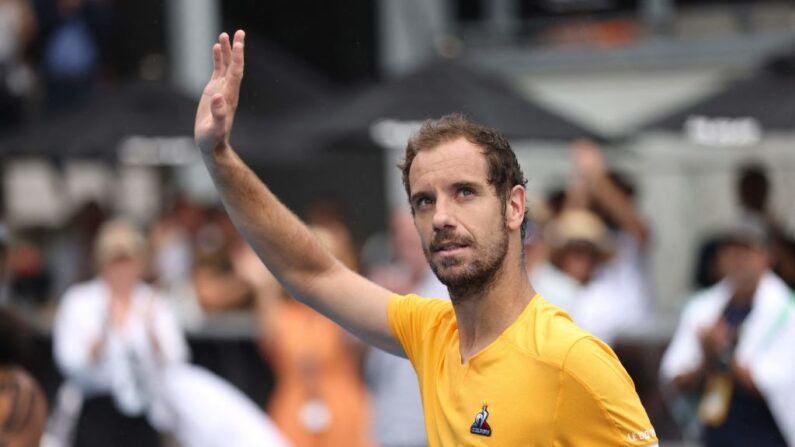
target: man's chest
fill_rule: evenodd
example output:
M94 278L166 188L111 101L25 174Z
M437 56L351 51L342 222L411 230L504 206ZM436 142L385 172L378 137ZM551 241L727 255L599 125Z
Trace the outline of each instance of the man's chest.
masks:
M553 421L559 387L557 368L550 365L502 350L474 357L467 365L461 365L456 353L447 356L427 372L421 382L429 437L432 445L503 445L508 446L531 445L550 445L553 435Z

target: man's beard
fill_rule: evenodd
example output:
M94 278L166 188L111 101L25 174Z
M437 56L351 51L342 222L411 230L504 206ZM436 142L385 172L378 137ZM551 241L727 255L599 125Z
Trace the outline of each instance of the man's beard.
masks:
M460 259L444 258L434 261L431 254L435 251L439 242L454 242L472 247L472 239L457 237L450 231L443 230L436 234L429 247L424 252L432 270L441 283L447 286L451 299L456 301L484 293L492 285L499 274L507 254L509 237L506 225L503 223L499 240L495 246L488 248L485 253L475 253L474 259L460 271L452 272L446 268L458 266L466 261Z

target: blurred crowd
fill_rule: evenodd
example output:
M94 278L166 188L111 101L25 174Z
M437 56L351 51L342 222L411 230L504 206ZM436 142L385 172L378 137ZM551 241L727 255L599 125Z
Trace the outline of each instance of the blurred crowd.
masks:
M235 445L255 445L265 438L274 445L424 445L423 415L415 375L408 361L368 348L327 319L290 297L241 237L221 207L201 205L179 194L158 218L142 228L112 215L94 202L80 208L65 228L47 234L3 227L3 328L10 333L24 333L20 315L51 315L54 359L64 379L50 402L45 438L53 445L156 445L164 439L186 446L219 445L217 439L236 439ZM688 302L661 364L660 385L685 437L702 438L710 445L729 445L726 440L771 438L769 445L785 445L795 426L790 413L784 410L795 384L787 366L794 363L788 343L795 330L791 289L795 270L793 245L765 204L770 187L763 167L750 164L737 173L736 192L742 216L704 241L693 277L695 294ZM584 140L571 144L571 176L565 187L528 200L531 224L524 247L528 275L539 293L569 313L576 322L614 347L625 337L645 331L658 318L646 261L654 234L635 204L635 188L625 175L609 171L598 145ZM340 261L397 293L444 298L448 293L429 270L408 207L393 210L386 233L357 244L342 206L331 200L319 200L303 215L317 236ZM267 402L255 402L214 373L191 364L185 331L200 331L207 320L227 312L251 313L256 321L254 337L262 360L272 369L277 382ZM19 342L4 348L5 373L27 389L38 415L27 423L44 431L46 398L15 352L25 337L12 337ZM218 423L206 426L207 414Z
M0 5L0 131L28 119L61 112L87 98L99 82L115 77L125 66L120 45L124 45L115 31L119 28L120 3L110 0L1 0Z
M86 202L58 229L0 227L0 445L92 446L167 445L425 446L423 416L415 373L408 361L368 348L327 319L292 298L239 235L221 205L196 201L186 194L174 194L153 221L131 223L95 202ZM748 164L736 173L735 194L741 216L705 239L696 257L692 291L659 365L659 388L684 437L698 439L710 446L795 445L795 413L786 409L795 396L795 353L789 342L795 338L795 243L767 203L771 188L764 165ZM525 243L525 267L535 289L549 301L565 310L577 323L613 347L655 325L660 317L648 264L655 234L635 202L638 192L627 175L609 170L599 146L583 139L572 144L570 177L563 187L529 199L530 226ZM113 56L114 2L101 0L0 0L0 130L34 114L56 112L87 96ZM361 241L353 235L344 207L333 200L318 200L302 215L317 237L343 264L397 293L446 298L447 291L430 272L408 207L391 210L386 232ZM231 313L253 315L256 351L275 376L275 386L266 401L256 401L211 370L197 366L191 359L190 334L199 333L214 316ZM52 394L31 357L50 355L36 350L35 336L52 334L52 358L62 378Z

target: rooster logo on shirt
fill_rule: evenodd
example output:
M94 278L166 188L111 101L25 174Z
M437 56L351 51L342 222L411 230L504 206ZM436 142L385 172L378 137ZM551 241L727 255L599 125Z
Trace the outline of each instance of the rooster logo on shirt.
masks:
M485 436L491 436L491 430L490 426L487 421L489 414L487 410L487 405L483 405L482 410L476 414L475 419L470 429L471 433L480 435Z

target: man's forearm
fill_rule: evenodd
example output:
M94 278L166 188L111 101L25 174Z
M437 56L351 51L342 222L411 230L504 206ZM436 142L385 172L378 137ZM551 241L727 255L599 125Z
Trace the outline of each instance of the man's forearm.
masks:
M612 181L604 172L600 175L594 175L588 176L586 180L590 188L590 191L593 197L611 216L623 229L631 234L642 244L646 242L649 236L647 227L637 212L635 206Z
M203 158L219 192L227 211L240 232L277 278L290 288L300 293L304 278L319 275L330 270L336 263L335 259L325 250L301 221L290 210L285 207L246 164L239 157L230 146L203 154Z

